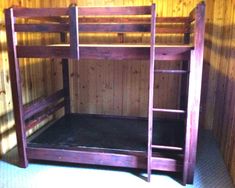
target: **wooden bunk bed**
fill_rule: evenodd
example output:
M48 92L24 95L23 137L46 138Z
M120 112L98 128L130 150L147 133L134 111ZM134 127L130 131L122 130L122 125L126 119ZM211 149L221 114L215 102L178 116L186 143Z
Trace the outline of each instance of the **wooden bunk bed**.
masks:
M178 172L182 174L183 184L192 183L195 165L198 129L203 56L204 30L204 21L205 7L204 3L199 3L195 9L186 17L156 17L156 5L136 7L82 7L72 6L68 8L25 8L13 7L5 10L7 38L14 111L20 164L21 167L27 167L29 160L43 160L124 167L147 169L148 181L150 181L151 171L156 170ZM74 114L70 110L69 75L68 63L70 58L74 59L125 60L149 60L149 98L148 119L136 118L115 117L94 115ZM62 58L63 88L52 95L28 105L23 105L22 99L21 82L19 66L19 58ZM159 73L174 74L187 74L184 80L182 109L161 109L153 106L154 76ZM150 33L150 44L79 44L79 36L80 32L113 32L117 33L134 32L145 32ZM61 44L54 44L43 46L23 46L17 44L16 32L53 32L60 33ZM155 44L156 33L163 33L182 34L184 38L184 44L178 45L163 45ZM26 131L30 129L63 107L65 116L46 125L30 137L26 139ZM156 70L154 66L157 60L179 60L184 62L183 70ZM158 121L153 118L154 112L175 113L181 114L181 120L172 120ZM42 21L36 24L20 24L16 22L16 18L24 18ZM181 27L174 27L174 24L181 24ZM67 35L69 33L69 39L66 45ZM173 25L169 29L169 23ZM117 16L110 19L113 15Z

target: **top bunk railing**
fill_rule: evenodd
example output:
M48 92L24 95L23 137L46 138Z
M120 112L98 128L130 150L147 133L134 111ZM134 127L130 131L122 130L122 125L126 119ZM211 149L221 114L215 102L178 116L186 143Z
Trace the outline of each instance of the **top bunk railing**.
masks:
M78 7L74 6L77 10L78 14L79 32L146 32L150 32L151 16L151 6L117 7ZM37 20L48 21L45 23L38 23L34 24L30 23L22 24L15 24L15 31L18 32L68 32L70 27L69 24L70 20L70 8L25 8L13 7L13 14L15 18L25 18L33 20ZM187 24L191 17L157 17L157 34L183 34L188 32Z
M13 10L13 17L7 19L13 19L17 18L30 20L29 23L21 22L14 22L13 29L16 32L38 32L42 33L46 32L53 33L69 33L69 42L65 46L63 41L62 43L57 45L41 46L43 45L35 46L17 46L17 54L18 58L28 57L43 58L48 57L57 58L72 58L79 59L79 54L86 54L84 57L88 57L91 51L91 57L101 59L94 54L99 52L98 48L108 48L111 50L121 50L121 47L126 47L120 45L115 48L109 48L110 44L97 46L85 46L79 43L79 33L104 33L108 32L117 34L117 37L128 32L150 33L151 21L151 6L127 7L82 7L72 6L68 8L24 8L14 7L5 11ZM156 31L157 35L175 34L188 39L183 42L186 46L181 46L185 49L183 53L190 50L194 44L193 38L195 29L194 30L195 13L196 7L189 15L188 17L157 17ZM164 46L160 46L161 53L159 58L167 59L166 56L169 53L177 53L182 50L176 50L177 46L172 47L166 45ZM146 47L150 44L143 46L143 54L148 54ZM138 50L132 50L128 47L128 51L138 52L142 49L138 47ZM125 56L131 58L141 58L137 55L135 56ZM105 49L101 52L108 54ZM143 55L144 60L147 56ZM38 50L39 53L33 52ZM79 49L83 51L79 53ZM188 55L184 57L187 59ZM181 59L182 55L178 58ZM117 57L119 59L123 58Z

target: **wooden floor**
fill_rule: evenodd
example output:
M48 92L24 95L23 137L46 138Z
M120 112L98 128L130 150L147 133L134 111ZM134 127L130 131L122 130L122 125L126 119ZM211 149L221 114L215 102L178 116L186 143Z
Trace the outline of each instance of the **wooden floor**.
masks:
M98 148L118 150L147 151L147 120L142 118L131 118L91 115L87 115L71 114L73 115L65 116L54 123L48 128L40 134L36 134L29 138L28 145L35 147L45 147L62 148L77 147ZM157 121L154 121L154 144L178 147L183 147L184 141L184 123L177 120L161 120Z

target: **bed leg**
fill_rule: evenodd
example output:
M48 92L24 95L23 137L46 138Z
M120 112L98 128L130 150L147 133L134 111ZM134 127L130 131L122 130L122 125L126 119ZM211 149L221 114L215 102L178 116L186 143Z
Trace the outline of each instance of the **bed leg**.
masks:
M19 166L22 167L26 168L28 164L27 156L26 151L26 134L24 118L24 113L22 97L21 83L19 63L18 61L16 49L17 41L14 25L15 21L14 22L13 9L11 8L5 10L5 19L6 27L8 52L9 64L11 83L12 94L13 104L14 117L15 121L15 126L17 138L18 151L19 157Z

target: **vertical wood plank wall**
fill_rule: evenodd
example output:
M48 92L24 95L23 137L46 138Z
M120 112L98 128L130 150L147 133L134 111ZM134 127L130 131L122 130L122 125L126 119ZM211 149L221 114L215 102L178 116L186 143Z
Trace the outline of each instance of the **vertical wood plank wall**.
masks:
M235 136L235 118L233 118L235 111L235 72L234 57L235 25L234 0L206 0L206 9L207 13L205 43L205 57L201 106L201 125L208 129L212 129L217 139L229 170L235 181L235 146L234 142ZM110 61L103 62L99 61L88 61L84 62L70 61L71 106L73 112L92 113L123 115L146 116L147 112L148 90L148 67L146 61L130 61L126 62ZM186 16L189 12L201 0L140 0L136 1L132 0L79 0L42 1L20 0L11 0L9 1L0 1L0 49L1 53L0 62L0 156L14 146L16 142L14 130L14 121L12 113L12 105L9 74L5 32L4 24L3 9L13 5L29 7L65 7L72 3L76 3L80 6L98 6L149 5L154 1L157 5L157 10L158 16ZM23 99L25 104L35 99L49 94L61 87L62 80L61 75L61 64L55 59L46 59L29 60L23 59L20 63L22 75ZM180 77L160 75L155 82L155 93L157 93L155 103L160 107L176 108L179 104L179 99ZM37 44L37 42L44 42L58 40L52 34L41 36L35 33L33 38L29 35L19 35L21 43ZM91 34L81 35L81 41L92 42L102 42L109 41L118 42L117 36L111 34L93 35ZM159 42L165 43L182 42L182 37L170 35L161 38L157 38ZM132 42L144 41L148 40L146 36L142 35L133 39L133 35L127 34L124 38L125 41ZM166 68L178 68L181 66L180 62L164 64L158 62L158 66ZM162 116L165 114L158 114Z
M207 129L212 129L219 146L224 159L235 184L235 0L215 0L213 1L208 1L207 6L211 5L211 9L207 13L207 23L205 44L206 50L205 54L204 75L204 91L202 95L202 110L204 114L201 121Z

